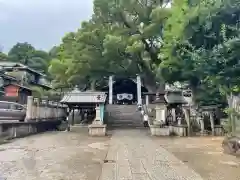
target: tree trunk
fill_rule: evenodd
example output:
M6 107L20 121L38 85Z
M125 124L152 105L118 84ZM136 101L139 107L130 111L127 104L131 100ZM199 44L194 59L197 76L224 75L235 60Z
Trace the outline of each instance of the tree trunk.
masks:
M197 108L198 105L196 101L197 87L193 86L190 87L192 93L192 97L191 95L192 100L191 105L193 108Z
M93 91L97 90L96 89L96 80L92 80L91 83L91 87L89 88Z
M144 82L143 85L147 88L148 92L152 93L163 92L165 89L165 82L161 82L163 83L159 82L158 84L156 79L151 77L147 75L146 74L143 78Z

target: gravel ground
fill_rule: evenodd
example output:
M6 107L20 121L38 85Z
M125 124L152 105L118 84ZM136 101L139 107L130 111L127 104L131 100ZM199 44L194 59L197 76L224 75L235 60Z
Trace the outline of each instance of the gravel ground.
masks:
M0 145L0 179L5 178L8 180L95 180L99 178L102 168L102 164L107 152L109 137L99 138L88 137L87 132L80 132L76 133L72 132L49 132L42 134L15 140L9 143Z
M154 138L154 141L159 145L175 155L179 159L181 160L187 165L193 169L198 173L199 173L204 180L240 180L240 159L223 153L221 145L223 137L195 137L193 138Z

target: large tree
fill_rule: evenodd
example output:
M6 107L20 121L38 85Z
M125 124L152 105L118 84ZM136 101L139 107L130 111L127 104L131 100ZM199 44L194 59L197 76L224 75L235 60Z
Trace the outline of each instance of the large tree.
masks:
M8 54L8 59L9 61L21 63L39 71L46 73L48 72L48 68L50 60L50 58L49 54L44 51L40 50L36 50L31 44L27 43L18 43L12 47Z
M0 53L0 61L6 61L8 57L5 53L1 52Z
M9 58L10 61L17 62L24 64L26 64L27 65L29 60L32 56L32 55L35 50L35 49L31 44L24 42L26 43L18 43L11 48L8 54Z
M163 89L165 83L159 73L159 64L162 58L158 56L162 41L162 31L166 20L169 14L168 4L165 1L143 0L94 0L94 13L91 20L83 23L81 28L75 33L70 33L63 38L63 42L60 46L58 60L54 60L50 70L55 77L61 78L62 69L65 69L65 73L69 76L64 79L66 84L72 83L76 83L76 79L87 80L94 84L100 80L103 76L110 75L125 75L130 77L139 74L142 76L143 82L150 92L159 89Z
M236 74L239 73L239 65L237 60L239 57L236 49L238 49L239 27L239 2L235 0L212 1L208 0L202 1L196 5L190 4L184 0L180 0L173 3L172 15L168 20L165 27L164 36L164 47L162 53L165 57L161 64L162 74L166 80L170 82L179 81L187 81L195 94L202 85L214 88L218 88L222 92L233 91L239 83L239 76Z

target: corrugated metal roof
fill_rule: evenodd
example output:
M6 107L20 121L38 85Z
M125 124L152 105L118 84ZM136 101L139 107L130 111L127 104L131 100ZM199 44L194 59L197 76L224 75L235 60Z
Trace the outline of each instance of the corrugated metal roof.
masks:
M107 96L105 92L91 91L87 91L83 92L75 88L74 90L70 92L65 94L61 101L61 103L94 103L103 103L107 100L106 99Z

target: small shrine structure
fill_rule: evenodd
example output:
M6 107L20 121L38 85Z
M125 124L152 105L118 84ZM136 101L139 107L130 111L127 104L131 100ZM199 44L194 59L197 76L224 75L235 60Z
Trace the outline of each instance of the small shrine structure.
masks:
M88 126L89 130L89 135L96 136L105 136L106 132L106 126L104 123L104 118L105 104L107 96L105 92L91 91L80 91L77 86L76 86L73 91L69 92L65 94L61 101L61 103L68 105L69 109L73 112L72 115L72 120L74 123L74 110L76 109L80 109L83 107L90 107L95 108L95 116L93 119L93 123Z
M172 133L176 134L180 136L185 136L190 133L188 133L188 129L190 129L189 125L190 127L189 119L186 115L185 111L185 107L188 103L183 96L183 94L181 90L168 90L161 92L156 93L158 94L150 93L144 93L145 97L145 102L147 106L151 106L154 107L156 113L155 118L151 123L150 126L151 134L155 136L168 136ZM153 101L148 101L151 99L156 99Z

